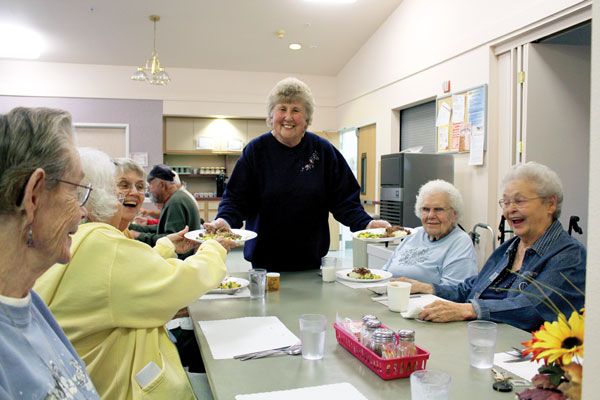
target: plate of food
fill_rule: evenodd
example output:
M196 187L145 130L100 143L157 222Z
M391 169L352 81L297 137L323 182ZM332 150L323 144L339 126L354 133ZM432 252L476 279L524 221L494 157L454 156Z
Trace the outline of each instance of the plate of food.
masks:
M208 232L204 229L188 231L184 236L188 239L201 243L209 239L215 239L219 237L230 239L235 242L239 245L246 241L253 239L257 237L257 233L252 231L241 229L222 230L215 232Z
M233 277L226 277L219 285L218 287L214 289L207 292L207 293L212 294L233 294L249 285L249 281L245 279L241 278Z
M353 233L353 237L357 239L366 241L371 242L388 242L392 241L401 240L407 236L411 234L412 230L409 228L398 226L392 226L387 228L381 228L367 229L359 231Z
M392 273L383 270L375 269L370 269L362 267L357 268L349 269L343 269L336 272L337 277L344 280L355 282L375 282L382 281L388 279L392 277Z

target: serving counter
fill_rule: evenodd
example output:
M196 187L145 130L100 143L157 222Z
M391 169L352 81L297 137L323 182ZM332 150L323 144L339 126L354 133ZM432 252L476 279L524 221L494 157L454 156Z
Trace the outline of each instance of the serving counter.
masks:
M406 328L416 330L416 344L431 352L426 368L446 371L452 375L451 399L512 399L510 394L495 392L492 388L493 379L489 370L480 370L470 367L469 362L466 322L458 322L441 324L406 320L397 313L390 312L385 306L371 300L372 293L364 289L352 289L339 283L323 283L320 276L314 271L283 273L281 277L281 289L277 292L267 293L265 300L237 299L195 301L189 308L197 340L200 346L213 396L216 400L234 399L237 394L264 392L344 382L352 383L367 399L410 399L410 382L408 378L384 381L346 350L337 344L333 327L337 315L357 319L366 314L376 314L385 325L396 330ZM328 322L324 359L317 361L304 360L301 356L274 357L247 361L229 360L214 360L197 321L236 318L248 316L277 316L296 336L300 337L298 317L306 313L318 313L326 315ZM499 324L497 352L507 350L530 337L529 333L507 325Z

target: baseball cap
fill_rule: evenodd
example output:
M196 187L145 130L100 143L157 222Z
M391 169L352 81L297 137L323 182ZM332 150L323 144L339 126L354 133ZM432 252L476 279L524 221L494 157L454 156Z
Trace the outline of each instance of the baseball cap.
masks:
M175 173L167 166L163 164L158 164L153 167L149 173L147 177L148 182L156 178L171 182L174 182Z

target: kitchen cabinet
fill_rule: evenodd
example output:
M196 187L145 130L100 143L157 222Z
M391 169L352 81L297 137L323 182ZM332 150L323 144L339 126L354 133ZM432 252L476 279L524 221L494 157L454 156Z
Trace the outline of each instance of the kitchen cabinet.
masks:
M199 210L200 216L206 222L214 220L216 216L221 198L218 198L214 198L198 199L197 201L199 206Z

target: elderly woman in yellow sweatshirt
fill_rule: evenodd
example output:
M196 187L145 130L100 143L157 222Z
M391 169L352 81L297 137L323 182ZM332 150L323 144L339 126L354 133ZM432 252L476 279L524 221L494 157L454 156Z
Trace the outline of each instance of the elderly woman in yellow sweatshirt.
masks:
M226 268L224 262L230 242L219 243L213 240L203 243L195 254L183 260L176 259L176 252L189 252L191 244L183 236L185 230L160 239L154 248L126 236L119 227L123 225L122 216L127 214L126 201L117 189L114 164L104 153L90 149L79 149L85 177L82 184L92 184L94 188L88 203L88 221L80 226L72 241L70 263L56 265L39 278L35 288L49 307L87 367L89 373L102 399L195 399L194 395L174 345L168 337L164 325L180 309L186 306L210 289L215 288L225 276ZM146 383L140 384L135 375L149 365Z

